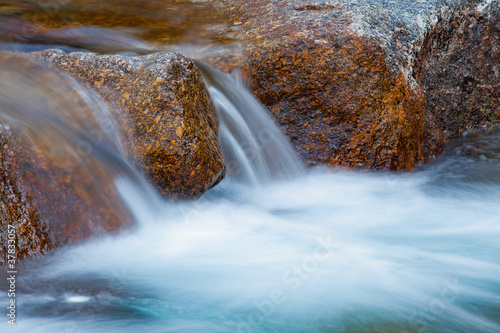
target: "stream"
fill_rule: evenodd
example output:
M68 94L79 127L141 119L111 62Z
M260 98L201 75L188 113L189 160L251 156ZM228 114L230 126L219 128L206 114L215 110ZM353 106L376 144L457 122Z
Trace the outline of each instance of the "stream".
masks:
M116 137L110 137L93 151L85 170L100 183L111 183L136 221L135 225L120 232L59 249L47 256L21 263L17 277L17 319L15 328L7 323L7 317L0 321L0 332L78 333L123 332L190 332L251 333L278 332L415 333L500 332L500 132L469 135L450 142L445 153L436 160L406 172L361 172L305 168L264 109L238 81L198 62L220 117L220 141L228 166L228 177L196 201L173 202L160 198L124 157ZM195 19L186 14L168 24L151 26L137 20L133 31L113 28L108 26L97 27L99 19L79 1L66 1L67 10L58 13L68 18L88 19L98 37L103 33L115 42L104 43L106 52L116 52L117 48L136 53L152 45L179 43L179 36L187 35L185 43L198 42L225 45L231 37L205 33L205 25L217 26L216 31L231 31L212 21L190 27ZM42 96L51 97L40 81L19 79L18 83L4 83L0 101L10 98L19 102L14 109L2 109L1 117L43 139L74 147L89 130L76 115L60 115L49 110L44 117L26 111L38 102L22 98L28 87ZM56 46L92 50L98 47L88 38L83 45L73 41L79 29L61 34L43 32L30 40L12 38L1 43L0 48L25 51ZM31 19L40 4L36 1L13 2L0 29L14 29ZM162 21L160 13L152 14L160 1L151 1L136 17ZM0 303L4 308L9 301L6 292L0 292ZM184 8L189 1L170 1L172 7ZM119 13L131 11L133 1L126 1ZM61 28L60 24L45 19L46 26ZM0 290L8 290L8 280L1 279ZM89 106L107 113L104 106Z

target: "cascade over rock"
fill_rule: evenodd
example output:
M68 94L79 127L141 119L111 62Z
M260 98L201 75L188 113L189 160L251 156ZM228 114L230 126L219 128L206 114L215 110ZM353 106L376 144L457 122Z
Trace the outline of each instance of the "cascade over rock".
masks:
M97 97L79 90L80 86L72 79L42 67L17 54L1 53L0 58L0 166L0 226L0 263L4 264L9 256L22 259L42 254L60 246L107 232L116 232L122 227L131 225L132 217L114 189L115 169L97 157L98 145L106 145L114 154L119 155L118 143L113 136L113 123L105 121L105 109ZM85 129L89 130L100 142L78 136Z
M171 198L196 198L220 181L225 173L225 166L217 136L217 116L200 73L189 59L177 54L162 53L143 57L101 56L90 53L65 53L54 49L38 53L24 54L0 52L0 178L1 264L6 262L9 246L9 230L15 231L15 256L19 259L35 256L64 245L118 230L131 225L134 219L116 189L116 180L127 179L140 184L145 183L129 162L162 194Z
M222 180L225 174L225 165L218 141L217 116L201 76L194 64L187 58L175 53L158 53L141 57L125 57L117 55L99 55L91 53L67 53L57 50L47 50L26 55L39 63L61 71L71 76L83 85L96 91L109 105L114 116L117 120L126 154L146 177L151 180L158 191L168 197L181 198L189 198L198 197L208 189Z

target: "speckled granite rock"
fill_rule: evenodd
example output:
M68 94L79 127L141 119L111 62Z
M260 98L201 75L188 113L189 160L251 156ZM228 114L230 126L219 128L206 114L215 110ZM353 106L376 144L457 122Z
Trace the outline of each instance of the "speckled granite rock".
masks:
M500 123L500 113L498 97L499 24L498 0L429 0L407 1L371 0L303 1L257 0L213 0L230 12L245 44L242 62L254 93L269 109L293 143L302 158L310 164L320 163L358 168L407 169L419 162L428 160L440 153L447 139L461 134L467 129L489 127ZM221 59L229 58L219 54L213 57L207 56L204 60L224 70L232 70Z
M472 9L466 6L461 9L438 18L433 27L427 34L423 44L416 56L416 62L414 75L424 92L426 97L427 111L434 115L436 123L446 137L456 137L467 131L482 128L497 127L500 123L500 8L498 0L489 0L481 3Z
M98 55L91 53L66 53L56 50L48 50L26 55L36 61L70 75L86 87L93 89L108 102L118 122L126 152L143 174L150 179L159 192L171 198L189 198L198 197L208 189L222 180L225 174L225 165L218 141L218 121L216 113L200 74L194 65L188 58L172 53L158 53L141 57L126 57L110 55Z

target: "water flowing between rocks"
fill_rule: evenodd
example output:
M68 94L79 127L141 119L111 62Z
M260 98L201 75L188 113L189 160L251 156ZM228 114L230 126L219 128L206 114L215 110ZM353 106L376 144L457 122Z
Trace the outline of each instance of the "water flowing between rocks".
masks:
M228 76L200 62L196 62L204 77L220 117L220 141L230 175L196 201L170 202L160 198L125 157L108 110L98 99L67 78L53 77L67 82L68 92L50 91L50 82L40 80L37 71L20 74L22 69L0 68L0 118L10 125L1 127L1 133L21 131L48 158L62 164L77 161L70 167L88 178L86 190L94 194L112 188L122 202L115 209L128 211L135 218L135 225L119 233L64 247L45 257L22 263L17 278L17 327L10 327L5 316L0 322L1 332L75 333L80 332L287 332L450 332L500 332L500 134L477 135L456 140L440 158L411 172L366 172L311 170L304 167L266 111L242 86ZM67 97L69 93L82 95L87 104L76 108ZM0 282L0 305L8 304L6 278ZM57 44L57 34L52 33L46 44ZM19 46L15 40L1 47ZM77 160L85 146L85 159Z
M500 291L499 226L500 200L500 136L495 134L461 140L439 160L409 174L304 171L282 137L266 141L262 149L254 129L265 128L275 134L276 128L257 102L228 77L201 65L221 114L221 140L226 155L243 163L240 176L251 182L238 182L230 177L195 202L163 202L153 207L140 200L149 189L130 174L116 171L116 165L128 165L112 138L95 146L91 153L113 177L116 189L137 220L137 227L119 234L60 249L49 257L24 264L19 277L19 317L16 329L26 332L299 332L369 332L374 326L380 332L495 332L499 331ZM75 127L70 114L42 118L39 110L34 114L22 113L23 122L12 122L19 127L27 126L39 137L73 149L78 140L88 139L85 126ZM252 155L238 155L246 149L231 146L242 140ZM2 95L2 117L16 117L4 107L6 96ZM114 152L112 160L101 158L102 150ZM37 105L35 101L25 100L24 111ZM22 100L23 90L15 90L17 100ZM39 85L37 92L42 95L45 90ZM65 138L60 133L73 133Z

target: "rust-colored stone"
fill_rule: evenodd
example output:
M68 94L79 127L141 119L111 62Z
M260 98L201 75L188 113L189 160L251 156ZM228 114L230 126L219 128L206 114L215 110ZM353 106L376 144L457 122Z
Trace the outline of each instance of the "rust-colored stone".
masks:
M364 0L314 1L307 3L296 0L287 1L267 0L250 1L238 0L220 0L241 28L240 38L245 44L242 61L244 72L249 78L251 88L261 102L268 107L303 159L310 164L320 163L350 167L399 170L413 167L416 163L429 160L441 152L448 137L462 133L464 128L477 128L498 124L496 92L495 88L500 76L494 65L499 48L497 22L488 6L498 6L497 2L489 3L477 0L399 2L387 1L373 2ZM477 98L467 99L471 95L461 94L455 100L445 86L451 81L439 75L441 68L447 68L451 75L455 66L460 66L460 56L467 48L475 67L473 71L484 78L474 83ZM225 64L223 60L232 57L217 55L202 55L207 62L228 72L235 67ZM451 86L452 91L460 89L459 73ZM430 41L442 38L444 30L447 42L437 43ZM438 50L447 43L455 46L442 52ZM474 13L468 21L460 13ZM443 60L442 54L447 54L456 60ZM445 109L458 103L462 105L451 111ZM473 27L472 32L464 33L466 25ZM440 26L438 19L443 15L447 17ZM483 5L486 9L482 17L478 13ZM448 18L458 15L455 23ZM455 25L461 25L461 29L451 29ZM461 72L471 71L462 67Z
M277 43L249 49L247 56L253 60L247 70L257 97L266 104L293 143L300 155L310 164L320 163L360 168L377 168L398 169L411 167L418 161L424 160L431 152L421 149L424 138L424 98L419 88L413 89L406 84L402 73L392 73L386 64L384 50L375 43L365 38L338 29L334 34L321 37L322 43L316 43L310 36L284 37Z
M121 130L122 140L127 154L134 162L140 171L150 180L160 193L171 198L197 198L208 189L221 181L225 174L225 166L218 140L218 119L200 73L189 59L178 54L170 53L159 53L141 57L127 57L111 55L98 55L90 53L66 53L56 50L49 50L26 55L34 60L70 75L85 86L94 90L108 102Z
M0 52L0 65L2 116L14 105L12 112L25 112L35 115L64 114L69 123L68 131L74 133L98 128L99 120L95 119L93 110L79 90L85 90L97 99L102 98L107 101L119 127L125 152L157 190L170 198L196 198L223 179L225 166L218 142L217 116L200 74L190 60L177 54L156 54L143 57L100 56L88 53L66 54L60 51L50 50L42 52L27 54ZM0 122L0 251L0 264L4 264L7 258L9 224L16 230L16 257L22 259L45 253L54 248L108 232L115 232L132 223L132 218L114 188L115 174L102 163L99 156L84 151L74 156L75 143L66 150L64 139L57 136L51 137L50 131L35 122L29 123L32 132L21 131L5 122ZM106 141L104 132L91 132L90 135ZM82 87L78 81L89 89Z

